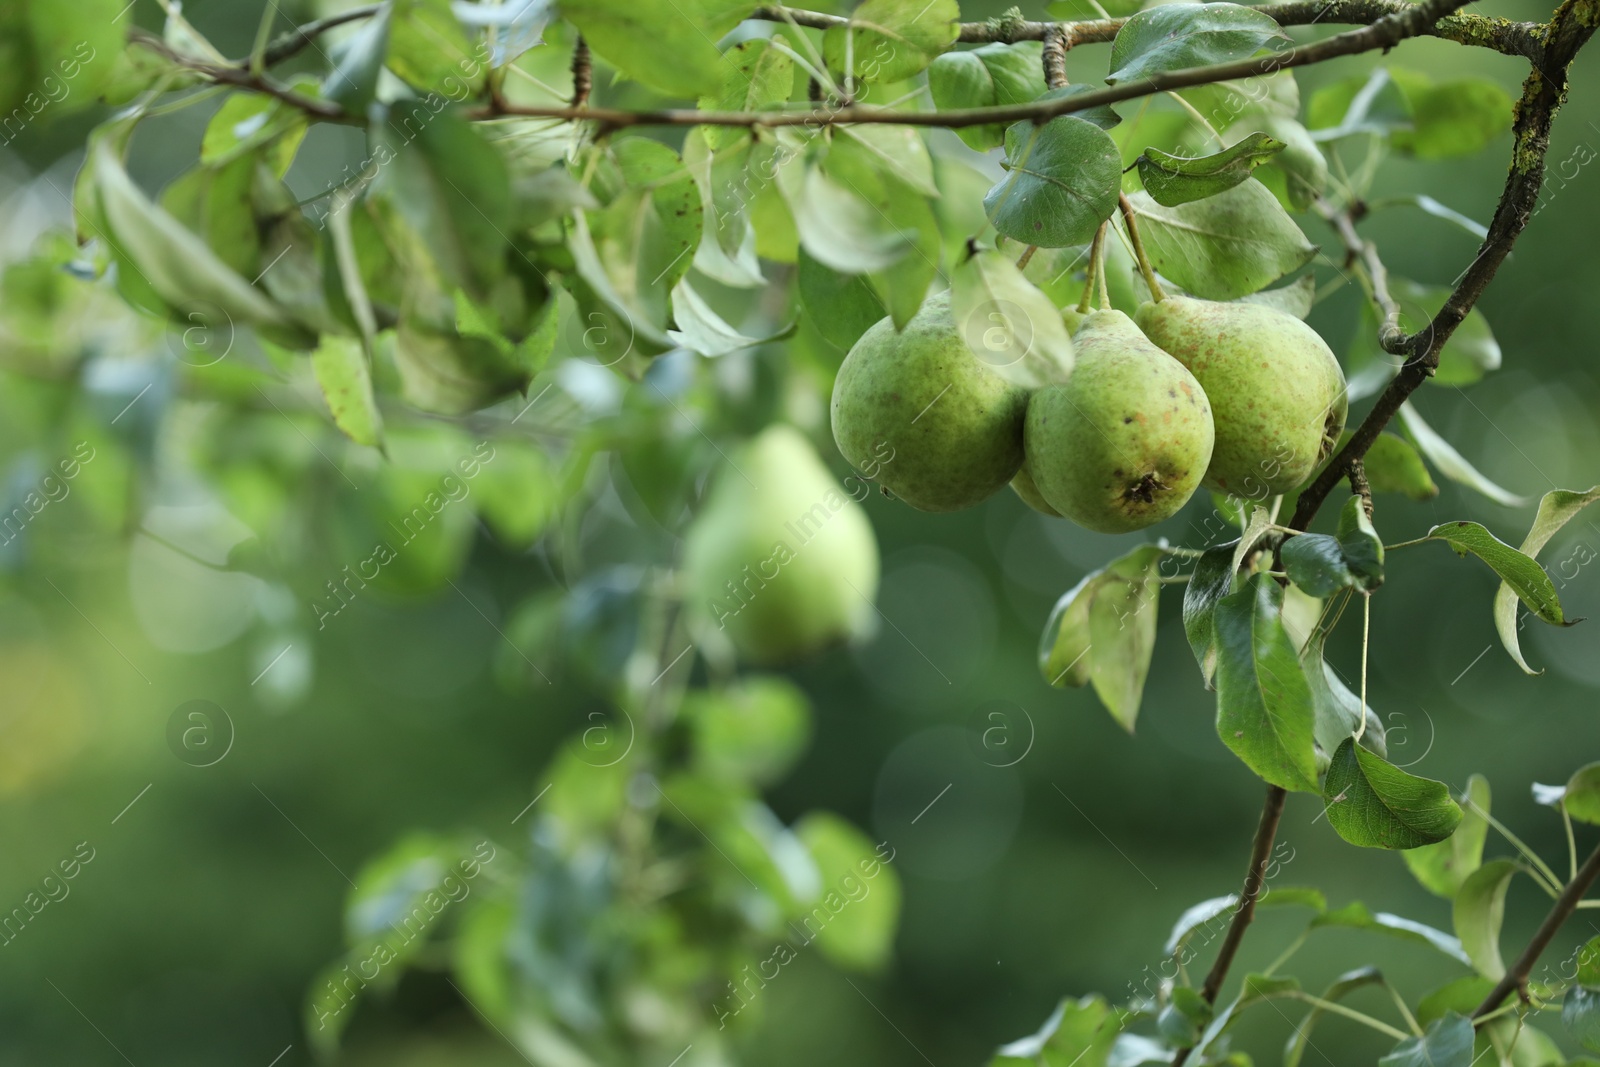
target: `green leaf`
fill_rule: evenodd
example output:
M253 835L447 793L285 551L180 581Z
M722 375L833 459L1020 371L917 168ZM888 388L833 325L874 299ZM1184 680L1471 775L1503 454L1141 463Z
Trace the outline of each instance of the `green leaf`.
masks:
M1361 747L1350 737L1333 754L1322 791L1329 822L1342 838L1356 845L1400 850L1444 840L1454 831L1463 816L1444 783L1413 776Z
M1592 990L1600 991L1600 936L1596 936L1584 945L1577 955L1578 967L1575 980L1578 984Z
M1496 137L1510 129L1513 109L1512 98L1496 83L1480 78L1460 79L1434 84L1414 72L1407 71L1400 84L1411 113L1411 130L1395 130L1391 141L1397 149L1430 161L1474 154L1487 147Z
M743 676L736 683L720 690L691 690L684 700L682 716L692 727L694 738L694 765L699 771L718 779L764 786L774 784L786 775L803 753L811 737L811 711L804 693L787 680L776 676Z
M802 247L797 258L798 291L806 315L827 340L847 352L868 328L883 318L887 313L882 301L862 275L839 272L819 262Z
M811 854L821 881L821 890L797 921L809 944L814 940L820 951L838 966L860 971L880 971L891 958L903 898L898 873L860 830L837 816L824 812L813 812L796 824L795 832Z
M1259 181L1247 180L1234 188L1201 201L1170 208L1155 203L1146 193L1134 193L1130 198L1139 217L1141 231L1150 259L1159 272L1187 291L1205 299L1230 300L1254 293L1308 262L1317 252L1275 198Z
M1201 4L1174 3L1146 9L1128 19L1112 43L1108 83L1144 78L1167 71L1210 65L1253 55L1265 46L1289 40L1277 22L1268 15L1240 5L1222 2Z
M866 0L849 15L849 28L835 27L824 32L822 45L823 57L829 70L843 72L859 81L870 83L902 81L926 69L934 59L957 43L960 15L957 0Z
M801 249L820 264L844 274L863 274L888 268L907 255L911 245L906 235L882 216L859 194L826 176L820 167L794 164L780 171L780 181L797 227Z
M1286 789L1315 792L1314 717L1310 689L1298 659L1296 647L1281 622L1282 586L1258 573L1250 577L1238 591L1218 601L1215 611L1218 662L1216 681L1218 696L1217 730L1224 743L1264 780Z
M1385 980L1376 967L1364 967L1341 975L1321 994L1320 1000L1331 1002L1336 1002L1355 990L1374 984L1384 984ZM1298 1067L1306 1049L1309 1045L1311 1033L1316 1023L1325 1012L1321 1005L1315 1005L1295 1028L1286 1046L1283 1059L1283 1067Z
M1232 893L1202 901L1185 910L1175 924L1163 948L1165 955L1172 956L1178 954L1195 931L1233 909L1238 901L1237 895Z
M1558 594L1548 574L1531 558L1497 539L1481 524L1465 521L1458 521L1435 526L1428 531L1428 539L1446 541L1461 557L1471 552L1489 565L1534 614L1547 623L1564 626L1571 625L1580 620L1567 620L1564 616Z
M181 316L180 320L209 330L230 331L236 324L286 328L291 325L283 309L220 259L202 239L150 201L129 177L117 155L112 137L98 141L85 168L93 172L93 196L106 228L105 236L127 268Z
M1185 590L1182 613L1184 628L1192 650L1199 665L1207 688L1212 688L1217 659L1215 609L1218 602L1230 592L1235 571L1233 563L1236 541L1206 550L1196 563Z
M742 334L716 313L685 279L679 282L672 294L674 317L678 329L668 331L668 336L676 343L706 357L717 357L771 342L792 335L794 328L792 324L764 337L753 337Z
M1482 775L1474 774L1469 779L1464 798L1462 822L1448 840L1406 851L1403 858L1421 886L1436 895L1453 900L1468 877L1480 867L1488 829L1485 813L1490 810L1491 794L1489 783Z
M1089 575L1060 598L1044 628L1039 653L1040 668L1047 682L1056 687L1079 686L1092 682L1098 696L1116 721L1132 733L1135 724L1154 645L1160 584L1158 566L1164 551L1157 545L1143 545Z
M1361 499L1352 495L1342 508L1336 530L1336 535L1346 565L1353 576L1355 587L1370 591L1382 584L1384 573L1384 546L1372 524Z
M524 550L533 544L558 513L561 490L553 464L542 449L526 441L514 439L496 441L493 461L482 466L475 491L478 513L498 541L514 550Z
M1325 659L1325 643L1337 618L1335 613L1326 613L1312 629L1300 654L1300 660L1311 690L1315 719L1316 748L1319 767L1325 767L1343 743L1354 736L1364 717L1366 725L1359 740L1362 747L1379 757L1386 757L1386 738L1382 722L1370 706L1364 707L1359 696L1353 693Z
M1410 123L1409 109L1403 93L1392 77L1390 67L1378 66L1368 75L1341 80L1317 90L1312 96L1307 109L1307 124L1319 133L1318 140L1332 140L1359 133L1387 136Z
M1454 927L1465 951L1479 973L1496 982L1505 975L1505 966L1500 953L1499 940L1504 914L1504 901L1511 879L1520 868L1515 861L1500 859L1484 863L1465 878L1454 899L1453 908Z
M1323 892L1315 888L1300 886L1266 886L1263 890L1258 902L1258 906L1301 906L1309 908L1315 913L1320 914L1326 911L1327 903Z
M1052 1066L1071 1064L1080 1067L1105 1067L1107 1055L1121 1028L1119 1016L1111 1011L1103 998L1098 995L1090 995L1077 1000L1063 999L1037 1033L1001 1046L989 1067L1010 1067L1019 1061Z
M1474 1028L1471 1019L1452 1012L1428 1026L1423 1037L1408 1038L1400 1042L1394 1050L1379 1060L1379 1067L1473 1067Z
M1263 305L1304 320L1314 306L1317 286L1315 276L1308 273L1279 288L1259 291L1241 298L1241 302Z
M1413 500L1426 500L1437 496L1439 491L1416 449L1402 437L1383 431L1374 441L1363 458L1363 467L1373 492L1398 492Z
M788 101L794 90L794 62L790 55L773 45L786 42L780 33L770 40L756 39L738 43L723 53L724 62L720 65L721 85L717 93L701 97L697 105L703 110L750 112L780 107ZM705 140L714 153L751 136L749 131L736 127L704 127Z
M1157 1022L1157 1032L1167 1043L1176 1048L1192 1047L1200 1039L1202 1031L1215 1017L1211 1004L1202 997L1199 991L1187 986L1176 986L1171 991L1169 1003L1160 1011Z
M1469 487L1505 507L1520 507L1530 502L1529 498L1514 494L1492 482L1475 468L1425 422L1413 405L1407 402L1400 409L1399 416L1405 433L1421 453L1446 478Z
M666 340L662 333L668 321L669 294L690 269L693 250L701 243L704 205L692 175L672 149L645 137L627 137L613 143L615 170L606 175L612 194L603 210L588 213L597 264L578 263L580 272L597 292L608 291L625 317L626 328L645 338ZM598 265L600 278L592 271Z
M503 272L510 221L510 180L502 156L467 123L446 113L434 114L423 101L401 101L391 105L387 120L373 124L373 137L389 153L390 163L379 171L378 186L421 239L441 275L451 287L465 287L481 295Z
M387 59L393 6L384 5L374 16L331 50L332 69L322 84L320 95L354 114L363 115L376 98L379 78Z
M585 0L564 6L562 14L580 30L595 53L614 65L621 73L669 95L693 98L721 91L724 59L715 44L758 6L749 0L675 0L671 3L641 3L636 0Z
M1563 1001L1562 1018L1564 1024L1580 1044L1592 1051L1600 1052L1600 992L1580 985L1574 985L1567 993Z
M1254 168L1284 149L1285 144L1262 133L1253 133L1230 147L1208 156L1190 157L1176 156L1152 147L1146 149L1135 162L1145 190L1157 204L1169 207L1200 200L1232 188L1249 178Z
M1433 927L1389 913L1372 913L1357 900L1338 909L1331 910L1312 920L1311 927L1336 926L1367 930L1428 946L1461 963L1470 965L1470 961L1456 938Z
M355 442L375 448L382 448L382 420L373 390L370 370L365 353L358 339L329 334L323 335L311 358L313 369L336 425Z
M1251 973L1244 976L1239 994L1215 1015L1195 1046L1196 1057L1203 1058L1210 1047L1235 1020L1242 1010L1253 1004L1300 991L1298 978Z
M19 107L25 113L42 114L47 107L54 119L92 105L115 73L116 60L122 52L128 23L121 20L126 8L116 0L84 0L69 4L35 3L9 4L0 19L0 37L8 38L0 50L7 67L0 74L0 113L13 120ZM7 129L7 141L14 140L16 135Z
M1600 761L1586 765L1574 773L1567 784L1561 801L1570 817L1581 822L1600 825Z
M1073 346L1061 313L1052 301L1022 275L1011 259L995 250L977 250L954 269L951 278L951 310L956 327L978 360L1008 380L1030 387L1065 381L1074 366Z
M306 115L301 111L273 98L256 94L238 93L229 96L208 123L201 143L200 162L207 166L221 166L281 138L284 144L268 160L279 177L285 172L307 128Z
M969 51L945 52L928 67L928 85L936 110L946 110L1012 105L1030 102L1046 92L1041 59L1042 43L1029 41L1012 44L991 43ZM1006 128L1003 123L958 128L955 132L968 146L978 151L985 151L1003 145Z
M1265 114L1257 113L1241 119L1244 128L1255 127L1261 132L1284 144L1285 148L1268 161L1268 166L1282 175L1288 209L1303 212L1325 190L1328 179L1328 162L1323 153L1304 126L1291 115Z
M1461 386L1473 384L1502 365L1502 351L1485 316L1475 307L1451 335L1441 352L1438 370L1431 380L1438 385ZM1351 372L1351 400L1376 393L1397 372L1401 359L1382 350L1378 343L1379 319L1370 302L1362 303L1362 320L1346 353L1345 362ZM1446 287L1426 287L1396 276L1390 278L1390 291L1401 310L1399 325L1409 334L1427 327L1452 291Z
M860 197L876 226L893 235L905 251L892 262L868 272L870 282L900 329L920 310L938 270L941 242L939 223L928 195L933 186L931 160L918 132L910 130L885 130L868 135L835 137L823 162L826 175Z
M1383 546L1367 517L1360 498L1351 496L1342 510L1337 535L1299 534L1285 540L1280 551L1285 571L1293 583L1312 597L1325 598L1344 588L1353 588L1367 593L1375 589L1383 582Z
M984 210L998 232L1023 244L1054 248L1086 243L1117 208L1121 170L1119 152L1108 134L1093 123L1073 115L1063 115L1041 126L1030 122L1017 122L1006 131L1004 165L1009 172L984 198Z
M451 0L393 0L386 63L395 74L412 87L426 93L437 94L458 102L478 93L487 73L487 54L476 51L452 9Z
M1600 498L1600 485L1585 491L1553 490L1542 496L1533 524L1518 551L1535 560L1543 547L1581 510ZM1502 582L1496 593L1493 606L1495 626L1504 646L1526 674L1538 674L1526 662L1521 652L1516 607L1516 594L1509 584Z

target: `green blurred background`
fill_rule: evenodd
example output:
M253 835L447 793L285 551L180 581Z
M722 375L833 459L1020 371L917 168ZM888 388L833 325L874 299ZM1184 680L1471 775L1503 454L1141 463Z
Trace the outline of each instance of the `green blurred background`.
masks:
M94 852L69 889L0 949L0 1064L296 1064L310 1061L299 1013L314 972L338 952L346 880L411 829L468 830L521 849L520 813L557 742L584 726L585 701L568 682L530 689L507 632L526 598L559 583L543 549L512 550L464 513L428 552L450 581L421 596L365 595L322 631L283 586L216 569L239 542L272 534L226 514L209 486L231 461L209 405L191 402L158 330L142 338L109 306L98 345L148 356L99 360L81 382L11 367L0 376L0 475L15 496L85 440L95 457L0 557L0 908L16 905L84 841ZM931 517L875 496L867 504L883 550L882 626L872 643L833 653L792 672L813 700L818 720L809 754L769 798L781 817L830 808L896 845L906 896L893 968L870 981L804 957L770 993L762 1023L743 1038L751 1064L971 1065L1040 1022L1063 993L1125 996L1159 966L1166 931L1188 905L1237 888L1263 789L1220 744L1168 590L1138 737L1125 736L1088 692L1050 690L1033 664L1038 633L1057 595L1137 538L1106 538L1032 513L1008 492L967 513ZM1397 555L1374 607L1370 700L1389 724L1391 758L1459 788L1474 770L1491 774L1497 815L1560 867L1565 846L1558 820L1527 792L1600 755L1600 649L1593 626L1533 630L1524 643L1544 676L1527 680L1494 644L1491 574L1427 545ZM1576 165L1600 144L1600 68L1582 57L1548 157L1563 176L1482 304L1504 351L1505 368L1471 391L1427 388L1417 407L1487 475L1523 494L1600 482L1600 402L1593 311L1600 284L1600 170ZM351 1064L513 1064L521 1059L479 1023L442 976L411 973L392 998L365 1003L345 1042ZM1311 797L1292 795L1282 829L1283 884L1308 884L1449 929L1448 904L1422 892L1396 856L1356 850L1335 838ZM23 135L0 155L0 257L17 259L45 228L67 224L65 199L92 115ZM263 510L372 491L377 463L342 450L309 401L272 446L310 480L292 497L260 496ZM1447 285L1472 257L1473 238L1419 211L1398 207L1365 224L1397 275ZM1440 165L1391 159L1374 194L1423 193L1485 223L1503 182L1508 136L1477 158ZM1425 951L1328 930L1301 959L1308 987L1375 958L1410 996L1455 976ZM1301 72L1302 91L1394 61L1446 78L1472 72L1518 91L1522 61L1420 38L1385 59L1366 57ZM1378 524L1389 542L1417 536L1444 519L1478 519L1514 543L1532 514L1498 507L1443 480L1434 501L1383 500ZM660 550L613 493L555 530L594 570ZM169 746L169 720L189 700L218 704L232 723L232 747L212 766L189 766ZM198 140L208 109L194 108L143 139L132 170L149 187L165 182ZM262 8L252 0L193 0L185 13L229 55L247 52ZM360 152L357 136L309 143L289 184L308 196ZM1352 1027L1324 1026L1308 1062L1371 1062L1383 1042ZM1302 919L1270 908L1250 933L1236 974L1273 958ZM1321 303L1310 320L1340 352L1354 333L1360 294L1348 285ZM1271 1063L1293 1023L1263 1010L1244 1022L1239 1044ZM1589 565L1561 589L1569 615L1600 616L1600 569ZM329 545L271 543L281 565L333 574ZM1523 883L1509 901L1507 945L1527 936L1544 909ZM1199 500L1152 534L1197 544L1209 503ZM1544 554L1548 562L1600 543L1600 530L1578 521ZM774 374L783 351L727 356L732 377ZM1070 57L1076 79L1101 75L1105 49L1083 48ZM1516 18L1546 17L1535 4L1503 2L1471 9ZM1360 655L1347 626L1332 656L1351 677ZM845 473L815 410L809 429L838 473ZM1566 941L1596 932L1582 912ZM1302 215L1312 239L1331 247L1330 234ZM996 14L1001 5L966 5L965 18ZM135 15L154 26L157 6L141 0Z

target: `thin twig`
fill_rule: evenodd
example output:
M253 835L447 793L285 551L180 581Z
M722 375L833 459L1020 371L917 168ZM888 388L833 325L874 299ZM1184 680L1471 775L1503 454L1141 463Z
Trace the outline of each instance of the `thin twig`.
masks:
M1276 833L1288 793L1280 786L1270 785L1268 789L1252 848L1249 865L1236 909L1215 960L1203 983L1201 994L1208 1004L1214 1004L1247 928L1251 921L1265 881L1265 874ZM1192 1048L1180 1049L1173 1061L1173 1067L1182 1067Z
M141 28L134 28L129 35L130 42L141 46L186 69L197 73L215 83L247 90L278 99L322 121L355 124L364 120L360 117L348 112L335 103L303 95L277 83L266 76L252 73L247 59L244 66L212 63L174 50L160 38Z
M279 36L268 45L263 56L264 65L270 66L283 61L297 54L323 34L339 26L376 16L382 9L384 4L372 4L352 9L304 24Z
M1525 996L1527 982L1538 959L1560 928L1573 913L1581 899L1600 874L1600 847L1596 847L1573 879L1569 881L1525 949L1473 1013L1473 1019L1479 1019L1496 1010L1504 999L1514 990Z
M1361 237L1355 229L1356 218L1364 212L1360 203L1339 210L1319 197L1314 203L1318 213L1337 233L1346 250L1346 265L1359 261L1371 287L1370 296L1382 316L1377 340L1384 351L1398 355L1405 355L1406 334L1400 325L1400 308L1390 293L1387 271L1373 243Z

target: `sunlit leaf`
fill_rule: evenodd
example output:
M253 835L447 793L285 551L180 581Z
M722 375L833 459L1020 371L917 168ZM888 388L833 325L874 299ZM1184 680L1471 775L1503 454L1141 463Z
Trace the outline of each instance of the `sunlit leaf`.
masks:
M1492 980L1498 980L1505 975L1505 966L1500 954L1499 940L1504 914L1504 901L1511 879L1520 867L1515 861L1500 859L1484 863L1465 878L1454 899L1453 908L1454 927L1463 947L1479 973Z
M1585 491L1553 490L1542 496L1533 524L1518 551L1535 560L1543 547L1581 510L1600 498L1600 485ZM1493 613L1496 629L1504 646L1525 673L1538 674L1527 663L1522 654L1517 619L1517 594L1509 583L1502 582L1494 598Z
M1469 778L1462 805L1463 811L1462 821L1448 840L1405 851L1404 859L1418 882L1435 895L1454 900L1464 881L1480 867L1488 829L1486 817L1491 805L1491 793L1488 781L1481 775L1474 774Z
M1247 180L1226 192L1174 208L1162 207L1142 192L1131 196L1147 250L1155 269L1189 292L1204 299L1229 300L1254 293L1310 261L1316 251L1269 190L1256 180Z
M1286 789L1317 792L1314 750L1314 716L1310 690L1292 641L1281 623L1282 586L1258 573L1250 577L1238 591L1218 601L1215 611L1218 658L1216 681L1218 697L1217 730L1224 743L1263 779Z
M1046 247L1062 247L1087 242L1116 209L1122 165L1115 144L1103 129L1082 118L1067 114L1040 126L1030 122L1017 122L1006 131L1004 165L1009 172L984 198L985 211L998 232L1019 242Z
M1112 44L1108 83L1138 79L1171 70L1210 65L1251 56L1264 47L1289 39L1275 20L1260 11L1230 3L1173 3L1151 8L1134 15L1122 27Z

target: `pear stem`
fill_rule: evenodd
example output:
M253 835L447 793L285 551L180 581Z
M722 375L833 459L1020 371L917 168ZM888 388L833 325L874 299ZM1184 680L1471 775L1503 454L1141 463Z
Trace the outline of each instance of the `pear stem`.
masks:
M1111 306L1107 276L1107 266L1108 242L1102 237L1098 252L1097 278L1098 282L1099 302L1102 310L1110 310ZM1101 232L1102 236L1109 227L1109 223L1102 224Z
M1089 253L1089 261L1086 272L1084 289L1076 309L1079 314L1087 314L1091 309L1091 302L1100 268L1100 262L1106 227L1103 223L1095 234Z
M1026 267L1034 255L1037 251L1037 246L1033 245L1029 245L1024 250L1016 262L1016 266L1020 270Z
M1157 302L1164 300L1166 295L1159 283L1146 255L1137 224L1133 205L1125 194L1119 194L1119 204L1125 223L1131 245L1140 270L1150 290L1153 300Z

